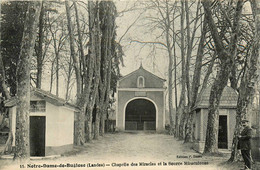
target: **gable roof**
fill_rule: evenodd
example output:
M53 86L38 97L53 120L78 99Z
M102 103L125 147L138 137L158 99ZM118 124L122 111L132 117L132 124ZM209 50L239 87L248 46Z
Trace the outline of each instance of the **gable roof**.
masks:
M31 96L33 93L34 95L39 97L54 105L59 106L64 106L72 108L77 108L75 109L79 108L75 105L70 103L63 99L58 97L55 95L51 93L38 88L32 88L31 92Z
M166 81L166 80L150 72L143 68L142 63L139 68L139 69L136 70L122 77L118 80L119 82L128 77L142 70L143 71L149 74L158 79L162 81Z
M38 88L31 88L31 96L34 95L54 105L59 106L63 106L78 110L78 107L75 105L70 103L65 100L54 95L49 92L43 90ZM18 101L17 98L18 97L12 97L12 98L4 102L5 107L12 107L16 105Z

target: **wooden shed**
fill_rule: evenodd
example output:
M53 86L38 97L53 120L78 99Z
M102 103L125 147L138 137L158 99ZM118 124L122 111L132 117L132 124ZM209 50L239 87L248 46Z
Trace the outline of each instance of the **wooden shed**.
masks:
M74 115L77 110L77 107L54 95L48 92L44 91L40 89L33 88L31 91L30 104L30 155L33 156L41 156L39 157L54 155L59 155L69 151L73 149L74 139ZM9 114L11 114L13 122L15 122L16 118L16 104L15 100L10 100L5 103L5 106L10 108ZM15 134L16 124L12 122L12 127L9 127L12 129L14 138L13 141L13 147L15 144Z
M236 122L236 111L238 95L236 91L233 88L226 86L223 91L219 107L219 123L218 144L218 148L221 149L231 149L233 136ZM194 120L193 124L194 130L194 136L195 140L194 145L194 149L202 153L204 150L206 135L207 123L208 119L208 115L209 99L211 87L205 89L201 95L200 94L196 105L196 113L194 116Z

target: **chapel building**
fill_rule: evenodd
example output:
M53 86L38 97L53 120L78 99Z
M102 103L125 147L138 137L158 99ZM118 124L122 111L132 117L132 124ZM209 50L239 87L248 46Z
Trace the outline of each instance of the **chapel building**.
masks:
M165 131L165 80L159 77L144 69L141 65L137 70L119 79L117 83L117 92L116 127L117 131L140 131L149 130L159 132Z

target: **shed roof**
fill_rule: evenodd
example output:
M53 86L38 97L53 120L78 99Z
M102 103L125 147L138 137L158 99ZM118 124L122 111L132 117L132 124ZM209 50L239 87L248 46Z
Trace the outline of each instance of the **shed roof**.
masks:
M235 108L237 107L237 103L238 95L236 91L232 88L228 86L226 86L223 91L220 101L219 108ZM208 108L209 106L209 99L210 95L211 87L207 87L202 93L202 95L199 95L196 104L196 108Z

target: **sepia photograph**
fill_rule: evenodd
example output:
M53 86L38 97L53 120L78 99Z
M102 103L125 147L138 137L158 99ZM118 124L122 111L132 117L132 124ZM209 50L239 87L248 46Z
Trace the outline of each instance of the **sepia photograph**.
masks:
M50 170L121 169L147 169L238 170L260 170L260 0L49 0L1 0L0 5L0 170L46 169Z

